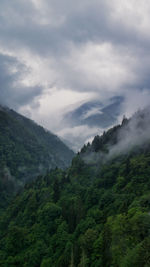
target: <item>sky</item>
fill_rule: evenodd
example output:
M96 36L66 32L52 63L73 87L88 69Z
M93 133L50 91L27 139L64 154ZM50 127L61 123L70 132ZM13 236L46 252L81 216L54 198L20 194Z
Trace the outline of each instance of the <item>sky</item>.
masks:
M63 122L63 117L66 112L76 108L82 103L96 99L103 103L116 96L120 96L124 98L118 122L123 115L130 116L138 109L150 104L150 1L146 0L84 0L80 1L66 0L0 0L0 103L16 110L34 120L56 134L74 144L74 149L79 149L80 145L96 134L101 132L104 129L92 128L87 125L82 125L74 127Z

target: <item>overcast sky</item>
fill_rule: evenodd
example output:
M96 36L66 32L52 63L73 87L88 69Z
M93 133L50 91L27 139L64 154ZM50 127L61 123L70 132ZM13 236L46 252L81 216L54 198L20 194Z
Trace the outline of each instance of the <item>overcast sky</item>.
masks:
M122 114L129 116L139 108L141 108L150 103L150 1L146 0L84 0L80 1L66 0L0 0L0 102L28 116L46 127L50 130L64 137L67 131L73 135L85 135L84 141L89 130L93 136L95 134L94 130L87 127L80 127L73 129L71 127L63 125L61 120L64 112L72 106L76 107L81 103L95 98L103 102L114 96L124 96L124 101L122 108Z

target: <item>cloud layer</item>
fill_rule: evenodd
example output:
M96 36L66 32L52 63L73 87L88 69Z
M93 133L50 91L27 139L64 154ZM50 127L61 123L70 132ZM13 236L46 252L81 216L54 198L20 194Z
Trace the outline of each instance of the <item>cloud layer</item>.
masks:
M130 115L139 108L149 104L150 98L150 33L149 29L150 25L150 3L146 0L130 0L125 1L121 0L92 0L73 1L67 0L21 0L23 1L15 0L11 1L5 0L1 0L0 7L0 102L13 108L31 117L51 130L66 136L70 135L71 128L67 125L62 125L61 120L64 111L71 105L78 105L80 101L85 101L95 98L102 102L106 101L112 97L117 96L124 96L121 117L123 113ZM79 127L79 131L76 129L72 129L76 136L81 135L82 128ZM89 133L94 134L93 129L89 129Z

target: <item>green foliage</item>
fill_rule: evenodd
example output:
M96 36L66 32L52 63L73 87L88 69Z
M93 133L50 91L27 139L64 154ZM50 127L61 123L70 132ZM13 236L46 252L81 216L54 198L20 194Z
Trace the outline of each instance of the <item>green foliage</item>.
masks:
M0 194L0 207L5 207L8 202L10 197L15 193L28 181L30 181L40 174L45 174L47 170L57 167L65 168L69 166L71 162L72 158L74 154L69 148L59 140L59 138L43 128L32 121L18 114L12 110L0 107Z
M0 266L5 267L9 266L30 267L120 267L146 267L150 266L150 147L145 145L137 148L126 155L125 154L108 161L96 162L95 166L85 164L82 155L93 149L98 150L100 145L103 152L107 153L107 143L112 144L117 142L117 132L120 126L111 129L100 138L96 137L92 145L84 146L82 152L73 159L71 167L64 171L57 168L39 177L31 183L26 185L24 189L16 196L2 215L0 219ZM129 122L125 119L122 124L126 126Z
M87 166L78 155L74 160L71 168L65 172L58 169L52 171L44 176L40 177L34 182L26 187L14 200L10 206L1 218L0 225L0 262L1 266L54 266L58 267L81 266L124 267L129 266L149 266L150 226L150 202L149 181L150 168L149 161L150 155L148 151L145 153L131 156L130 160L125 157L120 160L106 163L98 170L94 172L92 167Z

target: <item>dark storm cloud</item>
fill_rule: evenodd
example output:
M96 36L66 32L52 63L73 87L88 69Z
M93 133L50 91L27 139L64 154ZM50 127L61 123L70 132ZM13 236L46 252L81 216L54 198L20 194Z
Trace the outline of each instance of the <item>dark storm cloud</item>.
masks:
M117 45L121 44L129 46L136 44L136 46L143 44L143 40L140 39L136 32L130 29L126 29L123 24L119 24L112 21L110 15L110 6L104 2L106 1L82 1L81 5L79 1L69 3L69 1L62 0L61 3L57 1L43 1L43 6L41 3L41 10L37 10L31 0L21 1L14 0L12 4L7 0L2 0L0 4L1 6L0 26L1 32L1 42L5 43L8 39L12 41L8 44L11 46L21 45L43 55L54 53L67 53L67 43L72 42L77 44L84 43L88 41L99 42L107 42L105 41L113 42ZM40 23L42 16L41 12L42 8L46 10L43 15L47 19L51 20L44 24ZM148 44L144 42L144 43L147 48ZM62 19L62 23L58 21ZM53 8L51 12L51 7Z
M32 103L33 100L41 91L43 89L37 86L35 87L31 87L23 86L21 83L22 73L25 73L24 74L30 70L27 70L25 66L16 60L16 58L9 56L1 55L0 53L0 103L4 105L6 105L10 107L17 108L18 106Z
M69 1L59 1L53 2L55 1L49 1L42 7L47 9L43 16L48 19L52 16L52 21L48 21L47 25L39 24L42 16L41 11L36 9L31 1L13 1L13 4L10 4L10 1L6 0L1 2L1 7L4 12L1 12L0 25L1 23L1 41L5 42L8 38L9 41L11 38L10 46L16 45L20 45L27 46L34 51L42 54L57 53L62 53L67 52L66 42L84 43L89 40L103 39L103 34L106 38L106 33L108 34L109 29L109 25L107 25L107 9L103 2L93 1L97 4L92 4L88 1L82 1L82 5L80 5L78 9L78 3L70 2L72 3L68 7ZM57 20L61 19L61 16L63 21L57 24ZM50 11L52 6L53 8L52 12ZM47 1L43 1L44 4Z
M0 44L1 48L13 52L14 60L18 61L18 64L24 64L20 58L19 60L16 52L21 50L30 52L31 58L34 62L34 56L37 55L44 60L52 59L53 63L51 67L56 74L55 80L57 88L64 87L79 91L92 91L101 92L106 95L112 90L117 95L121 95L131 90L141 90L144 88L149 88L149 75L150 63L149 48L150 40L148 30L145 30L145 24L142 32L140 17L138 26L136 20L136 6L133 5L135 1L126 1L127 5L131 3L131 8L133 14L128 12L128 6L119 18L116 19L116 13L118 17L118 12L117 8L123 6L122 2L115 0L110 1L88 0L79 1L61 0L47 0L43 1L29 0L14 0L10 2L9 0L2 0L0 4ZM26 72L26 67L21 66L19 73L11 74L4 68L1 69L1 78L8 76L8 83L5 87L5 91L1 91L3 101L7 95L7 90L12 97L12 103L21 104L33 100L35 96L43 92L38 86L37 89L31 88L31 93L27 90L13 86L13 90L8 89L22 74ZM96 77L94 77L93 68L97 71L97 65L96 58L99 54L101 55L99 60L101 64L101 56L104 55L104 59L102 59L102 74L100 69ZM93 59L87 57L91 53L92 47L97 51L94 55L94 63L92 65ZM146 12L145 5L145 0L141 4L137 3L137 7L144 8L142 12ZM104 44L107 48L101 51L95 46ZM86 65L82 67L84 59L88 59ZM106 57L110 57L110 62L112 65L109 69L109 58ZM93 78L85 79L91 75ZM101 78L104 76L105 83ZM115 66L117 70L114 75ZM109 44L112 49L106 46ZM103 76L104 68L106 69ZM110 72L109 77L106 76ZM9 102L11 102L11 96Z

